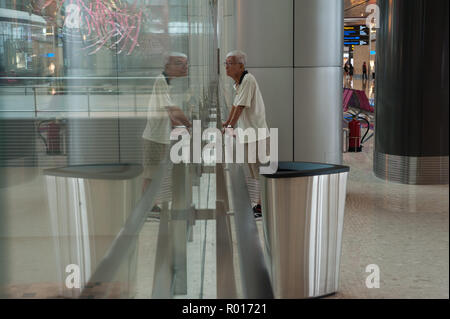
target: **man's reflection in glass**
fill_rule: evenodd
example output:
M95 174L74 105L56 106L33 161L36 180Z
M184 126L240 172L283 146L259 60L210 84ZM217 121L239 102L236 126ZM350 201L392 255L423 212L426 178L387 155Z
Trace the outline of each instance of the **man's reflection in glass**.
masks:
M172 90L171 81L176 78L186 77L188 74L188 60L186 55L182 53L173 52L165 55L164 70L156 79L153 87L152 94L149 101L146 127L143 133L143 155L144 177L142 192L144 192L151 182L156 173L160 167L160 163L169 161L167 155L170 151L170 133L173 126L182 126L191 127L191 123L184 113L180 106L175 105ZM152 211L156 212L160 211L160 208L155 204Z

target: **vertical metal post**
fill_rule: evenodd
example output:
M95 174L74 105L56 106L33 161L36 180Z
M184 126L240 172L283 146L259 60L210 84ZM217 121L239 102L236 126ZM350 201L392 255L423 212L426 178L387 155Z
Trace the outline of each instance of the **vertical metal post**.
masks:
M172 180L172 214L171 224L173 243L174 275L175 275L174 290L174 294L187 294L187 213L187 194L186 190L187 186L186 179L186 172L187 166L183 163L173 165Z
M33 87L34 97L34 103L35 117L37 117L37 102L36 91L36 87Z
M216 250L216 280L217 298L222 299L232 299L237 298L237 294L233 258L233 242L231 230L230 216L228 214L230 208L229 203L228 194L226 186L225 169L225 164L217 163L215 168L216 178ZM222 123L220 106L217 100L216 111L216 126L220 131L222 128ZM216 85L216 96L218 99L218 88ZM218 69L220 69L218 64Z
M87 95L87 100L88 104L87 102L88 110L88 117L90 117L90 96L89 87L86 87Z
M137 100L136 85L134 88L134 110L136 116L137 113Z
M168 203L164 202L162 206L162 211L161 211L157 245L152 292L152 298L159 299L165 299L172 298L172 292L171 290L173 278L173 253L171 248L172 246L172 239L170 235Z
M216 270L217 298L222 299L235 298L237 297L233 259L233 244L231 232L231 227L229 217L227 213L229 209L224 172L224 168L223 164L216 164L216 192L217 196L216 205Z

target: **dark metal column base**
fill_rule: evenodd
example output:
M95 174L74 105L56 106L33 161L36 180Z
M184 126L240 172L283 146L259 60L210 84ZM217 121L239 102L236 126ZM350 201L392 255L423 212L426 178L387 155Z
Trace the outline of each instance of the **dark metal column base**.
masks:
M449 183L449 156L423 157L410 157L393 155L376 152L374 154L374 172L377 177L386 180L404 184L423 185L440 185Z

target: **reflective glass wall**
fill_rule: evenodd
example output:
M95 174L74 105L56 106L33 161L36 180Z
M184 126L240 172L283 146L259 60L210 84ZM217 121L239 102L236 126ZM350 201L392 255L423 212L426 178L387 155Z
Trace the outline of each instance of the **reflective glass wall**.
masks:
M189 128L195 120L202 120L202 127L208 126L209 109L215 107L217 78L216 1L202 0L0 0L0 298L108 297L112 298L200 296L204 278L204 243L206 236L200 222L194 227L190 213L204 205L201 165L174 166L168 158L171 143L169 136L173 126ZM172 290L165 293L165 276L172 278L168 281ZM175 247L180 233L185 246ZM162 272L160 266L168 262L172 265ZM158 247L166 239L171 247ZM190 278L185 277L192 268L196 269ZM184 282L174 282L173 277L184 278ZM143 258L150 267L142 270Z

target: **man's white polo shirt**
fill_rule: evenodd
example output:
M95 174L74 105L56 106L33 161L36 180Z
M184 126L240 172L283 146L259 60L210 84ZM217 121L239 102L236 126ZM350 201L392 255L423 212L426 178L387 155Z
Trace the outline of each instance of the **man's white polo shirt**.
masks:
M148 104L147 123L146 127L143 133L143 138L151 141L163 144L170 144L171 121L166 108L174 105L170 95L170 88L164 75L160 74L157 78L153 87L153 91Z
M244 106L244 109L238 121L238 127L245 131L248 128L252 128L255 130L256 138L251 138L247 135L242 134L242 131L238 136L239 143L249 143L269 137L269 133L265 115L265 107L259 87L255 78L252 74L244 73L243 78L240 84L235 84L234 87L236 94L233 105L236 106ZM258 128L264 129L265 134L261 135L258 134Z

